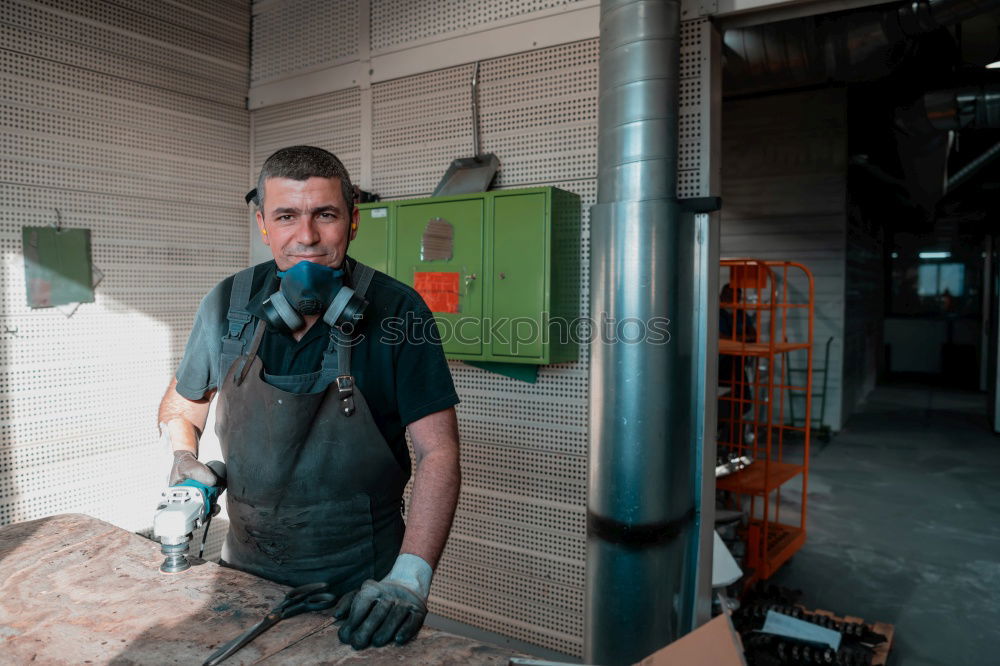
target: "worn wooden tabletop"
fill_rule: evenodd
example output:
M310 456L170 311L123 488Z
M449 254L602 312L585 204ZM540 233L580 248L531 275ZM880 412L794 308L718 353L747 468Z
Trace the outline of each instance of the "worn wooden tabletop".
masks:
M200 562L181 574L165 575L157 570L163 558L157 543L86 515L69 514L0 527L0 663L21 664L31 663L200 664L219 646L251 626L281 601L288 588L209 562ZM410 644L357 651L339 642L329 612L305 614L282 621L224 663L234 666L255 663L334 664L506 665L512 652L427 628Z

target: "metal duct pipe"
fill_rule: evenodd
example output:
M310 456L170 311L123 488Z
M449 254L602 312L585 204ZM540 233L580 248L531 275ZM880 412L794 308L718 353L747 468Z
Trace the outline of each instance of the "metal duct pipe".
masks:
M983 85L946 90L933 91L925 94L923 100L927 120L932 128L939 131L955 130L965 128L1000 128L1000 83L992 83Z
M903 35L912 36L926 33L942 27L949 26L995 9L999 4L994 0L914 0L903 4L891 14L887 14L887 19L893 15Z
M587 571L584 661L603 665L632 664L676 638L690 622L685 591L693 579L691 553L693 505L691 443L687 410L691 403L690 369L686 375L673 321L681 317L679 258L692 253L692 240L681 240L676 192L677 157L678 77L680 43L679 0L602 0L600 24L598 175L597 203L591 210L591 315L599 327L591 348L591 425L588 482ZM664 340L650 334L654 322L670 320L670 337Z
M860 10L828 16L808 17L725 31L727 89L732 93L825 82L829 79L840 81L854 81L875 79L892 71L906 54L899 46L907 39L934 31L1000 7L1000 0L915 0L887 10Z
M957 172L948 180L945 191L949 193L968 180L987 165L1000 158L1000 143L996 143Z
M939 200L947 193L976 173L978 169L992 161L991 157L975 163L949 180L947 176L947 165L955 130L967 128L1000 128L1000 83L993 82L977 86L931 91L916 99L913 104L896 108L895 131L900 161L911 199L930 214Z
M677 162L677 108L679 53L679 0L605 0L601 2L599 81L598 188L597 203L675 198Z

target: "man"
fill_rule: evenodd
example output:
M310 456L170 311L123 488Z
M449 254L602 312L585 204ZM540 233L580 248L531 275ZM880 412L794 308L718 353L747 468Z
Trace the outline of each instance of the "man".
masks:
M754 365L749 357L720 353L718 363L718 384L730 389L729 393L718 400L719 424L717 438L719 445L727 448L745 443L745 434L740 434L743 416L753 404L752 387L746 367ZM727 282L720 291L719 326L719 339L747 343L757 342L757 335L753 314L744 307L742 288L735 289ZM720 453L720 460L728 460L731 452Z
M222 555L223 563L290 586L326 580L340 599L333 613L343 621L339 638L357 648L412 639L423 622L431 576L447 539L459 492L458 436L454 406L458 400L440 344L422 335L423 325L432 315L414 290L347 257L347 250L358 231L359 211L353 206L353 189L346 169L333 154L315 147L295 146L277 151L266 160L258 177L256 222L275 259L222 280L202 301L181 364L160 405L159 426L175 452L170 484L189 477L211 485L217 479L196 457L211 399L218 395L217 430L227 466L227 503L230 525ZM411 473L404 431L409 430L417 463L407 523L401 521L402 491ZM408 326L406 339L399 343L401 325Z

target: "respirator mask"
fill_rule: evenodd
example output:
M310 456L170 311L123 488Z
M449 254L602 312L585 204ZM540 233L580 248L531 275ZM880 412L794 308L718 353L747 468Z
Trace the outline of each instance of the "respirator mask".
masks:
M301 329L305 324L303 316L323 313L323 321L330 326L349 333L344 328L345 324L354 325L361 316L367 304L366 300L355 293L353 289L345 284L345 270L333 268L305 260L301 260L286 271L276 273L281 280L280 288L261 304L261 315L270 327L281 332L290 333Z

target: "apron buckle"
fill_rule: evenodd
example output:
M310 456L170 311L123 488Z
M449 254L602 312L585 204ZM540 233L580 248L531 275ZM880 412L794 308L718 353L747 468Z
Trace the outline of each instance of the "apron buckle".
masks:
M336 383L339 397L341 404L341 411L346 416L351 416L355 410L355 406L353 398L354 381L352 375L341 375L336 378Z

